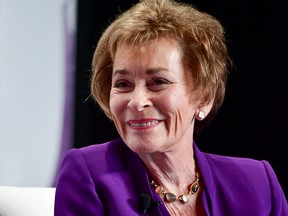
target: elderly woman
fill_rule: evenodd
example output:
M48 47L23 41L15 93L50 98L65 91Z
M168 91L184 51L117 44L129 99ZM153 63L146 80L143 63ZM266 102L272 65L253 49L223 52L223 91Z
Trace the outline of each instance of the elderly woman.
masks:
M91 85L92 95L109 118L113 120L121 138L101 144L70 150L63 161L57 186L55 202L55 216L76 215L90 216L95 215L131 216L136 215L180 215L243 216L288 215L287 201L273 170L267 161L260 161L244 158L237 158L208 154L200 151L193 140L193 134L208 124L217 112L223 101L229 61L222 25L210 15L198 11L193 6L168 0L143 0L121 15L106 29L99 41L93 59Z

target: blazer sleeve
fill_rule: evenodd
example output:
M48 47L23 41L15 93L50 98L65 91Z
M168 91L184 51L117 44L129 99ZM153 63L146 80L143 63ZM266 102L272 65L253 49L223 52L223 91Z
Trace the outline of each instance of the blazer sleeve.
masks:
M288 204L283 191L278 180L276 175L273 169L270 164L266 161L263 161L265 168L267 172L270 184L272 199L272 210L271 215L276 216L288 216Z
M68 152L64 158L60 169L58 181L56 186L55 203L54 212L54 216L74 216L83 215L87 216L104 215L103 205L99 199L95 189L94 183L91 176L84 156L81 150L77 149L73 149Z

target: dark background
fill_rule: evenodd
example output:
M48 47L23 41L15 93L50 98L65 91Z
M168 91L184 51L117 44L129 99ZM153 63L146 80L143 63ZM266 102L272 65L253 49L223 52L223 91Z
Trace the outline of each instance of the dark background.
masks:
M254 1L240 0L226 1L203 0L189 1L182 1L194 4L199 10L207 12L219 19L226 31L229 52L235 66L230 73L225 101L218 115L212 123L194 138L202 151L225 155L245 157L269 161L273 167L287 197L288 197L288 155L286 149L288 145L288 81L287 74L288 70L287 45L288 36L287 32L288 22L288 11L284 0ZM74 147L80 147L109 140L118 136L113 124L103 114L89 97L90 66L94 49L101 34L110 21L114 19L116 15L130 7L137 0L79 0L78 5L76 67L75 102Z

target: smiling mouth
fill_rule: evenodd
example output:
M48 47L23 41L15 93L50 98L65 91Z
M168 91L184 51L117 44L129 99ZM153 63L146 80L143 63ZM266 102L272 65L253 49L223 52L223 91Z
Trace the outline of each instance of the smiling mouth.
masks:
M129 125L135 127L145 127L154 125L159 123L159 121L157 120L152 120L154 121L142 122L130 122Z

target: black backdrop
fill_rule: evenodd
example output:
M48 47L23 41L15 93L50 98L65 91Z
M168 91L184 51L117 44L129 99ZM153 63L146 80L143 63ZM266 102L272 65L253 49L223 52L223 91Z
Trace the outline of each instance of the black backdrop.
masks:
M229 51L235 67L231 72L228 82L227 96L218 115L212 124L194 138L202 151L226 155L245 157L270 161L277 175L287 197L288 197L288 155L286 149L288 145L288 81L287 76L288 70L287 45L288 35L286 30L288 26L288 11L284 0L252 1L242 0L228 1L220 0L216 1L200 0L186 1L192 3L200 10L205 11L218 18L226 30ZM90 68L93 52L98 39L104 29L115 17L121 11L128 9L137 0L79 0L78 5L76 70L74 143L74 147L80 147L109 140L118 136L113 124L108 120L89 97L89 88Z

